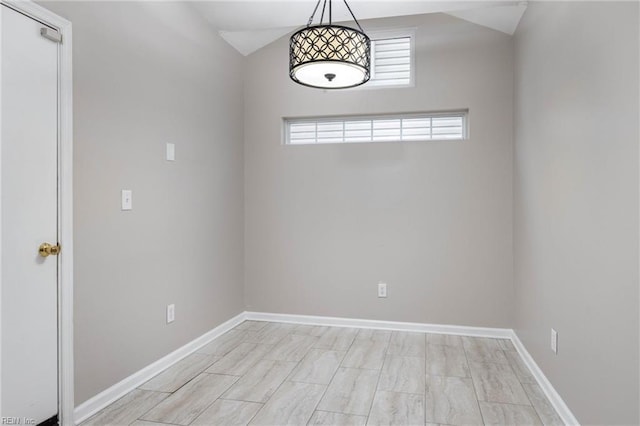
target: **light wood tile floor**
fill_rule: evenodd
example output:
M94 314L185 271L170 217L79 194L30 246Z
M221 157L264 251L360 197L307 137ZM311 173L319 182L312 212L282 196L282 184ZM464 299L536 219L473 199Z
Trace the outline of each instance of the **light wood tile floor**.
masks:
M84 422L83 426L115 425L119 426L214 425L331 425L562 425L561 420L509 340L390 331L385 331L250 321L246 321L160 374Z

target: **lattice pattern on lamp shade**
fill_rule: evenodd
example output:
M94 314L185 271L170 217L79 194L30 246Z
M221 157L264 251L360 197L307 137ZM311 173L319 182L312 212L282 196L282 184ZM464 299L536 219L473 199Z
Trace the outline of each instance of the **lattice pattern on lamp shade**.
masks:
M346 62L363 68L366 73L365 81L369 80L370 60L370 40L365 34L352 28L333 25L317 25L305 28L293 34L290 40L290 74L294 79L294 71L296 67L310 62L329 61Z

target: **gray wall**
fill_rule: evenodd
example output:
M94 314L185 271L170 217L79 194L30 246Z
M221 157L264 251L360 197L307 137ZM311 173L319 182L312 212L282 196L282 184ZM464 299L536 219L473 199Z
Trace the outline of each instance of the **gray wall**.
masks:
M515 222L515 323L517 332L531 354L582 424L638 424L639 297L638 290L638 208L639 26L638 3L531 3L517 32L516 57ZM555 356L550 350L550 327L559 331L559 352Z
M354 90L327 92L296 85L288 79L286 36L248 57L245 77L245 299L248 310L464 325L510 327L512 315L512 146L513 68L512 41L510 36L444 15L426 15L364 22L364 29L417 27L417 84L415 88ZM470 140L461 142L396 143L282 146L282 117L448 110L469 107ZM377 282L388 282L388 299L377 299Z
M243 135L242 58L184 3L134 2L92 2L48 3L44 6L74 22L74 93L75 299L75 352L76 404L82 402L207 331L243 310ZM120 211L120 189L133 189L133 211ZM176 143L177 161L171 164L164 160L165 142ZM168 303L176 303L176 322L165 324L165 310Z

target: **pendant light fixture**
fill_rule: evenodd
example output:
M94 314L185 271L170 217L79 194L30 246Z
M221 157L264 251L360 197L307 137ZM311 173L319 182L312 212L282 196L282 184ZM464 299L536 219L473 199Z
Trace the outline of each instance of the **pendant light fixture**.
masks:
M332 0L324 0L319 24L312 25L315 16L322 0L318 0L313 12L305 28L294 33L290 39L289 75L291 79L297 83L310 87L326 89L340 89L358 86L367 82L370 77L370 61L371 49L369 37L365 34L346 1L344 2L358 29L332 24ZM328 5L328 24L323 24L325 13Z

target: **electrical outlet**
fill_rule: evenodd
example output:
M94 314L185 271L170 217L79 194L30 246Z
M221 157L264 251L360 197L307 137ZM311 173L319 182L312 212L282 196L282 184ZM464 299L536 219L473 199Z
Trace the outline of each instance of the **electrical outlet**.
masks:
M551 349L556 355L558 351L558 334L556 330L552 328L551 331Z
M378 297L381 298L386 298L387 296L387 284L382 282L379 282L378 285Z
M167 324L172 323L175 319L175 305L173 304L169 304L171 305L167 305L166 316Z

